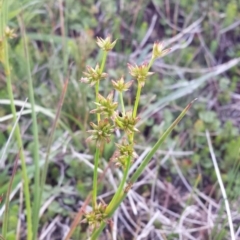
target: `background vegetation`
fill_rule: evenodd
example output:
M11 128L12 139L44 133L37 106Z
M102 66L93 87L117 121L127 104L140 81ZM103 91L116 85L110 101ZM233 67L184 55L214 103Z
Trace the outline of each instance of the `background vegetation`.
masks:
M47 143L65 79L69 79L68 87L51 149L50 160L43 200L41 204L39 239L61 239L68 230L75 214L82 205L92 186L93 147L84 141L88 136L89 123L92 117L88 112L93 108L94 90L79 81L87 64L94 67L101 57L95 42L96 36L105 37L109 34L118 40L113 52L109 53L107 64L109 78L100 87L100 92L105 96L109 92L111 79L116 79L124 75L127 80L131 79L126 70L127 63L141 63L149 60L153 41L162 40L172 49L170 54L156 62L153 67L155 73L145 85L140 103L140 117L139 128L142 134L138 134L137 149L140 161L148 150L188 103L197 97L198 100L152 160L139 181L134 185L130 195L113 218L116 239L229 239L229 230L221 194L210 154L206 131L209 131L214 151L230 203L236 235L240 239L239 216L239 205L240 179L238 175L240 137L239 133L240 113L240 73L239 69L240 53L240 3L234 0L209 1L181 0L183 1L159 0L117 1L69 0L63 1L43 0L39 1L29 0L17 1L9 0L8 26L16 31L17 37L11 40L9 52L15 102L18 112L28 96L28 67L24 51L24 42L20 27L22 23L25 27L33 82L40 144L40 163L45 159ZM7 239L26 239L24 230L26 226L22 196L20 165L13 182L10 209L9 229ZM3 67L0 71L0 145L2 149L9 137L13 124ZM34 175L32 122L30 105L26 104L20 120L20 125L27 163L28 175L31 181ZM5 198L18 148L13 138L8 149L0 163L0 194ZM118 178L115 170L110 169L101 184L100 199L108 202ZM102 171L106 167L115 147L111 144L106 147L101 164ZM73 239L87 239L87 226L82 224L75 233ZM124 100L131 106L134 100L134 92L129 91ZM22 230L16 235L16 229L20 221ZM31 193L35 190L30 180ZM3 210L1 206L0 215L3 216Z

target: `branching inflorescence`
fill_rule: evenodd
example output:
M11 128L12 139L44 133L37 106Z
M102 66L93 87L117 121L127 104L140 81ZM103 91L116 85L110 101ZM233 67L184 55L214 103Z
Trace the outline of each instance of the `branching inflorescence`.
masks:
M137 157L137 155L134 150L134 135L139 130L135 127L139 119L137 114L141 90L144 86L147 78L155 73L149 71L153 63L156 59L165 55L169 52L170 49L164 49L162 43L154 43L152 52L152 56L148 64L147 62L140 65L133 64L135 65L128 64L129 74L137 81L137 92L133 110L125 112L123 93L128 90L134 82L134 80L127 82L124 81L124 77L122 76L117 80L112 80L113 90L118 91L121 105L121 114L118 113L118 103L113 101L114 91L110 92L106 98L99 93L99 83L108 76L103 72L106 60L107 54L116 45L116 40L112 42L111 37L109 36L105 39L97 38L97 43L103 52L103 59L100 68L98 64L93 68L88 66L86 72L84 72L85 77L80 80L91 85L91 86L95 86L96 100L95 102L96 108L89 112L93 114L97 114L96 123L90 123L92 130L87 131L92 134L86 141L95 141L96 147L94 162L93 192L92 203L93 208L91 212L86 213L83 221L88 223L95 232L103 223L107 223L112 212L119 203L119 198L128 192L131 187L132 183L127 183L128 172L132 163ZM123 177L116 192L108 205L101 203L97 203L97 172L98 164L104 144L109 143L112 135L116 129L122 130L124 137L120 143L116 143L116 151L113 158L114 158L115 166L121 167L123 171ZM91 238L94 239L98 235L96 234Z

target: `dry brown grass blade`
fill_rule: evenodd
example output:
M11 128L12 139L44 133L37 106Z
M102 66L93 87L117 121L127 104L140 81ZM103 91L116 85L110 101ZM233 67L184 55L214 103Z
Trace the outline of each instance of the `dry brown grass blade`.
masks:
M38 207L40 208L42 198L44 187L46 180L48 170L50 151L51 153L51 148L54 136L54 135L57 125L60 115L62 107L67 89L68 83L69 82L68 78L67 78L63 86L63 89L58 103L56 115L53 123L47 145L46 157L45 160L41 176L40 187L40 192L39 203L38 201L39 206ZM39 221L39 216L37 216L38 218Z
M43 187L45 183L46 179L47 172L48 168L49 156L54 134L57 124L60 114L64 99L67 90L68 82L69 82L67 78L64 84L63 89L61 94L60 99L58 103L56 115L52 126L50 135L49 140L47 146L47 152L46 159L44 165L43 172L41 180L41 191L43 191ZM42 196L42 193L41 194ZM41 200L41 197L40 198Z
M81 220L82 216L84 213L85 208L86 208L90 201L92 196L92 193L90 193L87 197L83 204L79 210L72 223L70 227L70 229L67 235L64 239L65 240L69 240L72 235L74 232L77 226ZM98 180L98 183L100 183L103 179L105 176L107 171L110 167L112 163L112 159L104 170L102 174L100 176Z
M3 236L6 236L7 232L8 224L8 220L9 214L8 216L9 211L8 213L10 199L10 195L12 187L14 177L16 173L18 164L18 160L20 155L21 149L20 149L16 157L14 164L12 173L9 184L6 196L5 207L5 209L3 221Z
M91 199L92 194L90 193L79 210L72 223L70 227L70 229L67 235L64 239L65 240L69 240L76 228L79 223L80 222L85 209L89 203Z

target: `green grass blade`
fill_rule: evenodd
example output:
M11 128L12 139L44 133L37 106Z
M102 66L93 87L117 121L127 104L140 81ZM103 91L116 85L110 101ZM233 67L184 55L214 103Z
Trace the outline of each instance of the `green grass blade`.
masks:
M26 163L23 148L23 144L19 125L17 124L15 131L16 140L17 140L18 147L20 150L20 155L22 171L22 175L24 183L24 193L26 206L27 222L27 240L32 240L32 220L31 222L32 213L30 199L30 195L28 179ZM11 104L11 110L13 115L13 119L16 123L17 118L16 115L16 109L14 103L14 99L12 86L11 79L11 72L8 53L9 49L8 48L8 40L9 39L3 38L3 48L4 55L2 61L6 78L7 86L7 90ZM8 1L4 1L3 3L2 10L2 30L5 29L7 20L8 12ZM3 34L4 33L0 32L1 36L2 38Z
M33 232L33 239L36 239L37 231L38 231L39 217L39 213L40 203L39 199L40 195L40 177L39 156L39 146L38 131L38 127L36 113L35 108L34 110L35 105L34 92L31 71L29 53L26 35L25 27L21 19L19 17L19 23L21 30L22 38L23 36L24 52L26 60L27 76L28 80L29 96L32 111L31 112L32 122L33 120L32 127L33 134L34 152L34 156L33 156L35 172L34 175L34 183L33 190L34 188L33 195L34 193L33 208L32 216Z

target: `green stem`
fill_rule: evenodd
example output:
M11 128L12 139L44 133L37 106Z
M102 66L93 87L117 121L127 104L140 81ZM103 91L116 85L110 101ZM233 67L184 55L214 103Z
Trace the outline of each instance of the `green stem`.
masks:
M33 123L32 128L34 140L34 166L35 170L34 179L34 191L33 212L33 239L36 239L37 232L38 230L39 220L40 198L40 177L39 156L39 149L38 130L37 119L35 109L34 111L35 105L34 92L33 87L33 83L31 73L29 54L25 30L23 23L21 25L20 23L24 44L24 49L26 60L27 73L28 77L29 95L32 111L31 111Z
M105 222L102 222L100 226L96 229L94 231L91 237L91 240L96 240L103 230L105 228L106 224Z
M129 156L127 159L127 165L125 171L124 169L124 174L119 186L116 192L108 205L106 209L106 214L107 214L113 210L114 206L118 200L120 195L123 191L124 186L127 180L128 174L130 167L131 159Z
M97 169L98 170L99 154L100 151L98 147L96 149L94 160L94 168L93 183L93 190L92 201L93 207L94 209L97 205L97 195L98 179L98 173Z
M135 118L137 116L137 112L140 99L141 91L142 87L140 83L138 81L138 86L137 90L136 99L134 104L133 117ZM148 72L154 62L156 60L153 58L152 57L148 65Z
M95 86L95 89L96 101L98 104L98 100L99 88L99 82L98 80ZM97 113L97 121L99 124L100 118L100 113Z
M109 52L103 51L103 56L101 66L100 68L101 72L102 73L104 69L107 57L107 53ZM97 81L96 85L95 86L95 92L96 98L96 102L98 102L99 87L100 81L101 80ZM100 119L100 115L98 112L97 116L97 120L99 123Z
M106 207L106 212L107 214L112 211L112 210L119 198L119 197L123 191L124 186L127 181L128 174L130 167L131 159L129 156L127 159L127 165L125 171L124 169L124 174L119 186L117 190L109 204L107 208ZM134 119L137 115L137 112L140 98L141 94L142 85L138 82L138 84L136 98L134 106L133 115ZM123 110L125 113L124 107L122 93L120 93L120 98ZM154 61L152 58L148 66L148 71L152 65ZM130 138L131 144L134 140L134 133L133 133Z
M101 70L101 74L103 72L105 65L107 57L108 52L107 51L103 51L103 57L100 70Z
M3 13L3 0L1 0L0 3L0 39L3 40L3 31L4 33L3 27L5 26L4 22Z
M140 83L138 81L138 86L137 91L136 98L134 106L133 115L134 119L137 115L137 112L140 98L141 92L142 87Z
M123 95L121 91L119 94L121 104L122 110L123 115L125 115L125 107L124 106Z
M17 141L18 147L20 150L20 155L22 171L22 176L24 184L24 191L26 207L27 221L27 238L28 240L32 240L33 235L32 234L32 213L30 201L29 183L28 182L27 170L25 158L23 151L23 145L21 137L21 133L20 131L19 124L18 123L15 130L15 134ZM9 62L8 49L8 44L7 39L3 39L4 49L4 57L3 61L4 69L6 77L7 85L7 89L9 96L9 97L11 104L11 109L13 116L13 120L16 121L17 119L16 115L16 111L14 103L13 91L11 83L11 75ZM8 10L7 1L5 2L4 0L4 8L3 12L7 15Z
M96 149L94 160L94 165L93 182L93 195L92 200L93 208L95 208L97 204L97 194L98 182L97 184L98 176L98 171L99 156L100 150L97 146ZM101 70L101 74L103 72L105 65L107 57L107 53L109 52L104 51L100 70ZM95 90L96 98L96 102L98 102L99 86L99 84L100 80L96 83ZM98 112L97 116L97 120L99 124L100 118L100 114Z
M153 64L156 59L155 58L151 58L151 59L148 65L148 72L149 70L152 66Z

